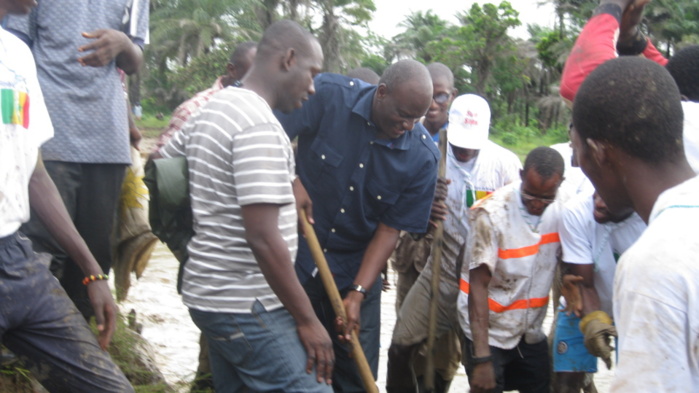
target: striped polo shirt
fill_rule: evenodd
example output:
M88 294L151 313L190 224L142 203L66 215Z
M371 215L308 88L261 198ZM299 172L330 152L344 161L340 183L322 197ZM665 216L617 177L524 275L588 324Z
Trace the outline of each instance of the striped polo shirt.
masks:
M297 217L291 183L295 175L294 158L290 141L266 102L254 92L240 88L228 87L213 95L211 99L160 151L164 157L186 156L189 168L189 183L195 234L188 246L189 258L184 271L182 293L184 305L198 310L214 312L249 313L255 301L260 301L268 311L283 306L267 283L245 238L241 206L264 203L281 205L277 224L291 254L291 264L295 260L297 245Z

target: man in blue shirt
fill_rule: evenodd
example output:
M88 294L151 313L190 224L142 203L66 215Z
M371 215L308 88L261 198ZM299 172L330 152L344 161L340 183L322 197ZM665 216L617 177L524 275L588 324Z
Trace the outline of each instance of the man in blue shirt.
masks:
M360 327L359 337L375 378L377 373L380 323L380 273L396 244L400 230L420 233L426 231L436 181L439 153L423 126L417 122L426 112L432 101L433 90L430 76L424 65L412 60L403 60L387 68L376 87L355 79L333 74L322 74L315 78L316 93L298 110L287 116L279 115L281 122L290 138L298 137L297 171L299 176L294 185L298 208L303 208L312 219L320 242L344 301L347 317L340 338L335 333L335 315L325 293L306 242L300 237L296 271L319 317L334 338L336 364L333 377L335 391L364 391L360 378L343 342L349 340L349 332Z

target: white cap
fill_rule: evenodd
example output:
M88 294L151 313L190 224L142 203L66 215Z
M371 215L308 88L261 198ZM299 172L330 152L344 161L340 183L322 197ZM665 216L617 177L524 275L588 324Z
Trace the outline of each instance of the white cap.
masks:
M454 99L449 112L449 122L447 132L447 138L449 143L457 147L468 149L479 150L484 146L488 139L490 120L491 115L489 106L486 100L478 95L470 94L464 94Z

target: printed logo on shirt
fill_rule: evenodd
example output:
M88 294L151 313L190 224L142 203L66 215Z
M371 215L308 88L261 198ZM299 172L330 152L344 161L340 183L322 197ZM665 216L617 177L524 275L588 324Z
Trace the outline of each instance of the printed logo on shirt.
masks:
M0 96L2 123L5 124L10 124L19 125L27 129L29 125L29 105L30 101L27 93L15 89L3 88L0 91Z
M464 195L465 194L464 202L466 207L471 208L473 204L491 194L494 191L474 191L466 188Z

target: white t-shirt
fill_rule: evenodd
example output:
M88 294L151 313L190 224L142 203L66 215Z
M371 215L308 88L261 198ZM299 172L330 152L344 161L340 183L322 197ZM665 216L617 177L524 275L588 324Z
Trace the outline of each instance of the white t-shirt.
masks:
M594 264L594 278L595 288L600 298L601 310L612 316L612 300L614 276L619 256L627 250L638 238L647 226L636 212L620 223L608 222L604 224L597 223L593 218L594 202L592 194L586 194L573 199L566 204L562 216L562 223L560 233L560 237L563 254L563 261L572 264Z
M617 269L614 288L614 309L615 321L619 335L619 360L615 378L611 387L611 392L682 392L695 391L699 385L699 234L697 230L699 221L699 177L695 177L662 193L655 203L649 219L649 226L639 239L620 259Z
M26 44L13 35L0 28L0 104L2 108L0 118L0 237L5 237L17 231L23 222L28 221L30 212L29 208L28 185L36 164L39 146L53 136L53 128L43 98L36 75L36 68L31 52Z
M695 173L699 174L699 103L687 101L683 101L682 103L684 114L683 140L686 157L690 165Z

